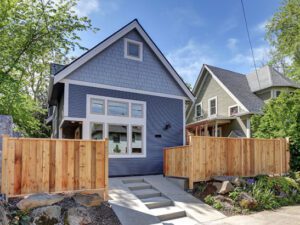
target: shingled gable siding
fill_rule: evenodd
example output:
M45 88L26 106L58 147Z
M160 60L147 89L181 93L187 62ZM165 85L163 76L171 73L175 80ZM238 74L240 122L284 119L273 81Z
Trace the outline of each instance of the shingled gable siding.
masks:
M147 44L143 40L137 31L133 30L113 44L89 61L69 75L67 79L89 82L135 89L181 96L186 96L182 89L179 86L172 76L165 68ZM124 58L124 38L135 40L143 43L143 60L142 62L135 60Z
M217 105L218 115L221 116L228 116L228 107L237 104L221 86L213 79L211 75L208 75L207 79L203 82L205 82L200 92L196 97L196 99L195 104L200 103L202 100L202 105L204 114L203 118L207 118L208 114L208 99L217 96ZM194 112L195 108L194 106L192 110L193 110L187 119L187 124L190 123L194 122L193 117L194 119L195 113Z
M112 176L135 175L152 174L158 174L162 173L163 157L163 148L169 146L177 146L183 144L183 101L178 99L174 99L162 97L139 94L105 89L74 85L70 84L69 89L69 116L74 117L85 118L86 114L86 95L88 94L120 98L145 101L147 105L147 135L146 139L147 143L147 158L135 158L119 159L113 158L109 159L109 175ZM171 128L167 130L162 129L168 121L171 125ZM162 138L156 138L155 134L161 134Z

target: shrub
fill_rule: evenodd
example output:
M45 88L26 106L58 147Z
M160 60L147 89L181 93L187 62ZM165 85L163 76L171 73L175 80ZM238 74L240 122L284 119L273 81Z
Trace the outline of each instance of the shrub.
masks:
M255 199L257 202L257 208L255 209L272 209L277 208L280 206L276 199L275 194L270 189L265 186L262 180L260 180L254 185L252 191L252 195Z

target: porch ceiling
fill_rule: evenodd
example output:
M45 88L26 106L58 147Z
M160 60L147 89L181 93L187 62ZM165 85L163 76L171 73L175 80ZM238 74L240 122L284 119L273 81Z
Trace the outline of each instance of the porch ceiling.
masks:
M191 123L186 126L187 129L194 128L200 126L206 125L211 126L215 126L216 122L219 125L227 124L231 122L234 118L230 117L214 117L216 118L211 118L205 119Z

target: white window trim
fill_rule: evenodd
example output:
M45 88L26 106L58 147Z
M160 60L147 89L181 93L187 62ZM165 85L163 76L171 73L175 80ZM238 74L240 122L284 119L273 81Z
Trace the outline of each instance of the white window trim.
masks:
M139 61L143 61L143 43L138 41L133 40L126 38L124 38L124 56L125 58ZM130 55L128 55L128 43L130 43L135 44L139 46L139 57L135 57Z
M104 115L98 114L91 114L89 110L86 110L86 118L83 122L83 131L84 139L90 139L90 130L91 122L95 122L104 124L103 131L104 129L104 138L108 138L108 125L124 125L128 126L128 143L129 153L125 154L113 155L109 154L109 158L145 158L147 155L146 136L147 138L146 129L146 121L147 117L146 112L147 112L146 107L146 102L128 99L116 98L103 96L93 95L88 94L86 98L87 99L86 104L86 109L89 109L90 107L91 98L97 98L105 100L105 111ZM125 117L123 116L111 116L107 114L107 104L108 100L111 100L119 102L125 102L129 104L129 112L130 116ZM131 154L131 126L142 126L142 154ZM132 103L139 104L143 105L143 118L137 117L131 117L131 108Z
M230 109L236 107L238 107L238 111L237 115L240 111L240 109L239 105L235 104L237 105L232 105L228 107L228 116L237 116L235 115L231 115L230 113Z
M218 105L217 96L213 97L208 99L208 116L211 117L217 116L218 112ZM211 107L211 102L212 100L216 100L216 113L215 114L211 114L211 109L210 111Z
M104 99L96 98L90 98L90 108L89 109L91 114L104 115L105 113L105 108L106 108L105 104L105 100ZM103 110L104 108L103 113L100 113L92 112L92 103L91 105L92 100L96 100L97 101L98 100L103 101Z
M203 115L203 107L202 109L203 106L201 101L200 103L196 104L195 107L195 115L196 119L197 117L202 117ZM200 105L201 107L201 111L199 116L197 114L197 106Z

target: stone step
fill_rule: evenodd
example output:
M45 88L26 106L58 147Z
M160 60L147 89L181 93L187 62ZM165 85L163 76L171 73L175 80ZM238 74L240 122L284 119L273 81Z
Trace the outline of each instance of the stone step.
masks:
M150 209L158 208L162 207L173 206L173 202L169 199L165 197L161 196L162 197L157 197L142 199L142 202Z
M162 222L163 225L171 225L169 224L176 225L200 225L200 223L188 217L184 217L175 219L169 220L167 220Z
M140 182L138 183L130 183L126 185L130 190L138 190L147 189L151 189L152 187L153 186L149 184L144 182Z
M186 212L182 209L178 207L174 206L168 206L170 207L158 208L152 209L150 210L152 215L157 217L162 221L170 220L179 218L184 217L186 216Z
M144 189L140 190L136 190L131 192L136 195L138 198L143 199L155 197L157 197L161 196L161 193L158 191L154 189Z
M125 184L134 183L147 183L143 181L145 180L141 178L131 178L129 179L125 179L121 181Z

